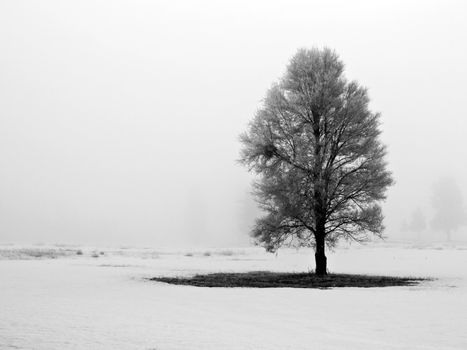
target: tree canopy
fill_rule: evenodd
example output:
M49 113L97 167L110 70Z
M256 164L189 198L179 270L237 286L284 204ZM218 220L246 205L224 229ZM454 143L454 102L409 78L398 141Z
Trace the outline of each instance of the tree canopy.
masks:
M261 209L267 214L258 219L252 233L257 242L271 252L283 245L314 247L318 274L326 274L325 243L332 246L341 238L364 241L370 233L381 236L384 228L382 211L379 202L385 198L385 190L393 183L391 174L386 168L385 147L380 141L380 115L369 110L369 98L366 89L354 81L347 81L343 74L344 66L336 53L328 48L313 50L302 49L292 58L283 77L269 89L263 103L245 133L241 135L242 148L240 162L259 176L254 185L254 193Z

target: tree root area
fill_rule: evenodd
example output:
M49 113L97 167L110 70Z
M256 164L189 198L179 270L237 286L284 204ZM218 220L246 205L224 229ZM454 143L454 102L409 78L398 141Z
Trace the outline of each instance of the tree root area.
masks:
M159 277L149 278L149 280L154 281L177 285L184 285L200 287L215 287L230 288L237 287L260 288L313 288L322 289L348 287L365 288L380 287L403 286L414 286L428 279L422 278L381 276L342 274L330 274L323 276L319 276L313 273L291 273L260 271L240 273L223 273L201 274L190 277Z

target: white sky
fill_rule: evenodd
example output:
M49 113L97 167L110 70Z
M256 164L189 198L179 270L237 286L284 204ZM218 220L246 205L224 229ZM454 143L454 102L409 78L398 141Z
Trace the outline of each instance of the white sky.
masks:
M194 1L0 1L0 241L154 245L233 245L248 242L246 230L252 219L252 205L248 195L251 176L235 162L240 148L238 137L254 114L269 86L282 75L289 60L299 47L327 46L337 50L346 65L346 76L368 86L373 110L382 112L383 138L389 149L388 162L397 182L390 192L385 208L388 237L400 238L400 222L419 206L430 216L432 184L441 176L452 176L467 195L467 148L464 138L467 128L467 117L464 106L467 93L467 3L463 1Z

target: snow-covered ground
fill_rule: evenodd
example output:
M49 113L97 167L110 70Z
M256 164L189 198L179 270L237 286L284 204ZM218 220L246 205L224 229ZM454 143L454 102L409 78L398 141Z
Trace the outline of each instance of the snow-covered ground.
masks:
M437 279L415 287L396 287L361 289L351 288L326 290L304 289L231 289L176 286L148 281L145 277L165 275L188 275L200 272L260 270L305 271L313 268L312 251L285 250L276 255L266 254L260 249L238 249L183 251L126 248L118 249L85 247L25 246L0 245L0 349L27 349L50 350L81 349L204 349L294 349L467 349L467 247L444 245L419 247L404 245L379 244L338 249L328 257L331 272L342 272L433 277Z

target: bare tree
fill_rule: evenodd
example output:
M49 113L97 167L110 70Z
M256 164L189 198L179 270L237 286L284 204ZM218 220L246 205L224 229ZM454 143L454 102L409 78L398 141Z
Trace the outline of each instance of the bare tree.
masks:
M466 216L463 204L463 199L461 191L455 180L450 178L442 178L434 185L433 190L432 202L435 212L434 218L431 223L433 228L437 230L441 230L445 231L447 240L451 241L451 233L467 223Z
M335 52L329 49L301 49L291 60L284 77L268 91L263 104L250 124L247 132L241 135L242 148L240 162L260 176L253 187L258 203L267 214L256 221L252 236L269 251L274 251L283 245L315 247L316 274L321 275L327 274L327 261L325 253L325 244L332 246L341 238L359 241L367 240L369 232L381 237L384 228L382 210L378 203L385 198L385 189L392 184L391 173L386 170L385 147L380 143L379 114L369 111L367 90L354 81L348 82L343 75L344 66Z

